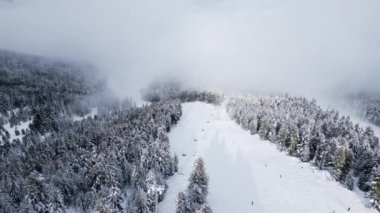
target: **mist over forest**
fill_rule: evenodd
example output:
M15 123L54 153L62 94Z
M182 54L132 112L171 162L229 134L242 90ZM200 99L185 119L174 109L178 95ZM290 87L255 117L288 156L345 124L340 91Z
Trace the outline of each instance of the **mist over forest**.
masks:
M183 1L169 0L112 0L0 0L0 213L18 212L101 213L173 213L281 212L286 213L366 212L371 213L380 212L380 0L280 0L187 0Z
M98 0L92 1L56 0L50 1L38 0L34 1L20 0L0 1L0 46L5 49L91 64L98 68L108 78L112 88L120 97L127 96L139 97L141 88L153 80L170 76L190 86L235 91L288 93L317 96L325 96L326 94L362 91L370 92L379 91L380 87L378 83L380 76L379 67L380 31L379 18L380 2L375 0L355 1L332 0L312 1L291 0L283 1L249 1L245 0L229 1L220 0L200 1L195 0L183 1L166 0L160 1L123 1L119 0L108 2Z

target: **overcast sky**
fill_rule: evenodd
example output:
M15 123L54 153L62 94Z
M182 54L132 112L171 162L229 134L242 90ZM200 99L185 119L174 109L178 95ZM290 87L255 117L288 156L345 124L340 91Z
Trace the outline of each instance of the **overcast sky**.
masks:
M340 91L352 91L359 90L380 91L380 0L277 0L140 0L136 1L122 0L14 0L13 2L0 0L0 48L71 60L81 61L93 64L109 76L112 88L120 95L136 95L140 89L153 79L174 76L179 78L190 85L237 90L284 92L308 94L327 93L332 89Z

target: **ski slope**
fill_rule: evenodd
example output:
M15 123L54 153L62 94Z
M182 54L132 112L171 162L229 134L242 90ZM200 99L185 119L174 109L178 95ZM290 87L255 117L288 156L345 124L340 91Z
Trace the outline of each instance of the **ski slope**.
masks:
M367 213L376 211L366 207L366 201L357 194L344 188L338 183L332 180L328 173L317 170L308 164L300 162L297 158L290 157L280 151L271 143L267 141L261 141L258 136L250 134L230 119L223 107L217 107L203 103L196 102L183 104L183 116L178 124L169 135L172 152L178 154L179 162L179 172L167 180L169 187L164 200L158 205L158 212L167 213L174 213L177 194L187 188L188 179L193 168L194 159L200 156L204 158L207 172L210 178L208 200L209 204L215 213L229 213L233 212L240 213L252 212L267 213L337 213L344 212Z

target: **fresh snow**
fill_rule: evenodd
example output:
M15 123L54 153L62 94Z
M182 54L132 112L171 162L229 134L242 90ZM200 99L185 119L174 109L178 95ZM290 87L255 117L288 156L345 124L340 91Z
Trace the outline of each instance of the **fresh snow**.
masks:
M223 106L218 107L202 103L196 102L183 104L183 115L177 126L169 134L171 145L171 151L178 154L179 162L179 172L167 180L169 187L164 199L158 206L159 212L168 213L175 213L177 193L186 189L194 161L199 156L204 158L207 172L209 176L209 189L208 202L215 213L231 212L242 213L249 212L272 213L339 213L348 211L358 213L377 212L367 207L365 201L357 193L347 190L340 184L332 179L327 172L317 170L309 164L300 162L297 158L291 157L280 151L270 142L260 140L257 135L251 135L230 119Z
M21 131L22 131L23 128L25 131L29 129L29 125L32 123L32 119L29 120L24 122L20 122L20 124L12 127L11 128L10 123L8 123L3 126L5 130L6 130L10 133L10 137L9 141L11 142L15 139L18 140L16 139L22 140L23 136L24 136ZM15 132L15 130L19 130L20 134L17 136Z

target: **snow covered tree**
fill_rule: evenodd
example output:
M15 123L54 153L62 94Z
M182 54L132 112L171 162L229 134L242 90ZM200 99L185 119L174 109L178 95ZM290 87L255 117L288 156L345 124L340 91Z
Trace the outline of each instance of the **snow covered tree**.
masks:
M133 206L130 207L131 211L131 212L142 213L147 213L151 212L150 207L149 209L149 204L148 199L146 193L142 190L144 189L138 188L134 195Z
M378 139L371 128L364 129L357 124L355 125L351 122L349 117L341 116L337 111L330 109L325 110L317 104L315 100L310 101L303 97L292 97L287 95L279 96L253 95L239 96L230 98L226 106L228 112L232 119L233 119L244 128L248 128L252 134L259 134L261 138L270 140L272 142L276 143L279 149L288 151L290 155L296 156L305 162L311 162L319 168L328 170L334 178L344 184L347 188L352 189L355 183L354 179L357 179L357 186L364 191L369 191L371 178L375 175L376 168L379 166L379 154L380 148Z
M204 162L202 158L199 158L195 161L194 165L194 169L191 175L190 174L189 185L187 191L190 207L193 210L199 209L201 205L206 203L206 199L208 192L208 177L205 170Z
M176 213L187 213L191 212L190 209L189 203L187 199L187 195L183 192L179 192L176 202Z
M259 134L261 138L266 139L268 139L268 134L270 130L270 122L267 117L263 117L258 120L258 123L259 127L258 134ZM244 117L243 118L244 120Z
M46 188L45 179L41 174L36 171L33 171L29 176L27 185L27 189L25 198L21 206L23 208L22 211L26 210L32 212L48 212L49 208L48 201L49 196L46 192Z
M100 213L101 212L111 212L113 213L122 212L123 208L121 204L123 203L122 193L120 188L120 184L118 174L119 173L118 168L115 162L115 159L113 159L114 155L110 155L104 162L108 167L108 169L105 175L105 181L103 185L101 187L101 193L100 199L97 203L95 210Z
M309 125L303 125L300 130L301 134L300 139L300 145L298 149L299 154L300 158L303 162L307 162L310 161L310 149L311 131Z
M147 88L142 91L144 100L152 102L156 102L164 100L167 100L177 96L180 92L181 90L181 86L180 82L172 80L173 81L156 81L151 83Z
M341 181L345 179L350 170L350 168L352 160L352 155L349 150L345 148L340 148L342 149L339 149L334 161L334 176L336 180Z
M251 134L253 135L257 133L257 126L258 126L256 118L255 117L250 121L249 125L249 129Z
M204 162L202 158L199 158L195 161L194 166L195 166L189 180L190 182L188 188L189 193L190 197L193 202L201 204L205 202L206 197L208 193L208 177L206 173L205 168Z
M165 186L165 178L173 174L176 169L176 161L171 155L167 133L180 118L182 113L179 100L168 100L137 107L127 99L121 102L110 93L106 84L90 71L79 65L73 65L0 50L0 158L0 212L64 212L68 206L80 211L103 212L123 212L127 210L147 212L152 199L152 193L148 193L146 178L150 170L160 185ZM8 123L12 126L32 120L30 127L23 127L9 132L2 126ZM209 99L208 93L187 93L197 98ZM173 89L165 90L164 95L178 94L174 85ZM14 134L22 136L21 140L9 141ZM124 191L135 192L136 196L123 196ZM91 112L97 113L83 118Z
M51 185L47 185L47 193L49 196L50 197L48 207L50 212L64 213L66 209L66 207L64 201L64 197L60 191L57 187Z
M179 213L205 212L210 213L212 212L211 208L207 205L208 183L208 177L205 170L204 162L202 158L198 158L194 163L194 169L190 176L189 180L189 184L186 191L178 193L176 212Z
M290 141L290 133L289 128L287 124L282 124L278 132L278 137L280 145L281 143L282 148L286 148L289 147L291 139Z
M299 136L299 132L297 127L293 125L290 126L289 141L289 154L295 156L298 154L298 149L300 141Z
M372 205L379 211L380 211L380 174L377 174L374 178L371 184L371 189L370 193L371 201Z
M200 209L195 212L197 213L213 213L212 209L207 205L203 204L205 205L202 205Z

